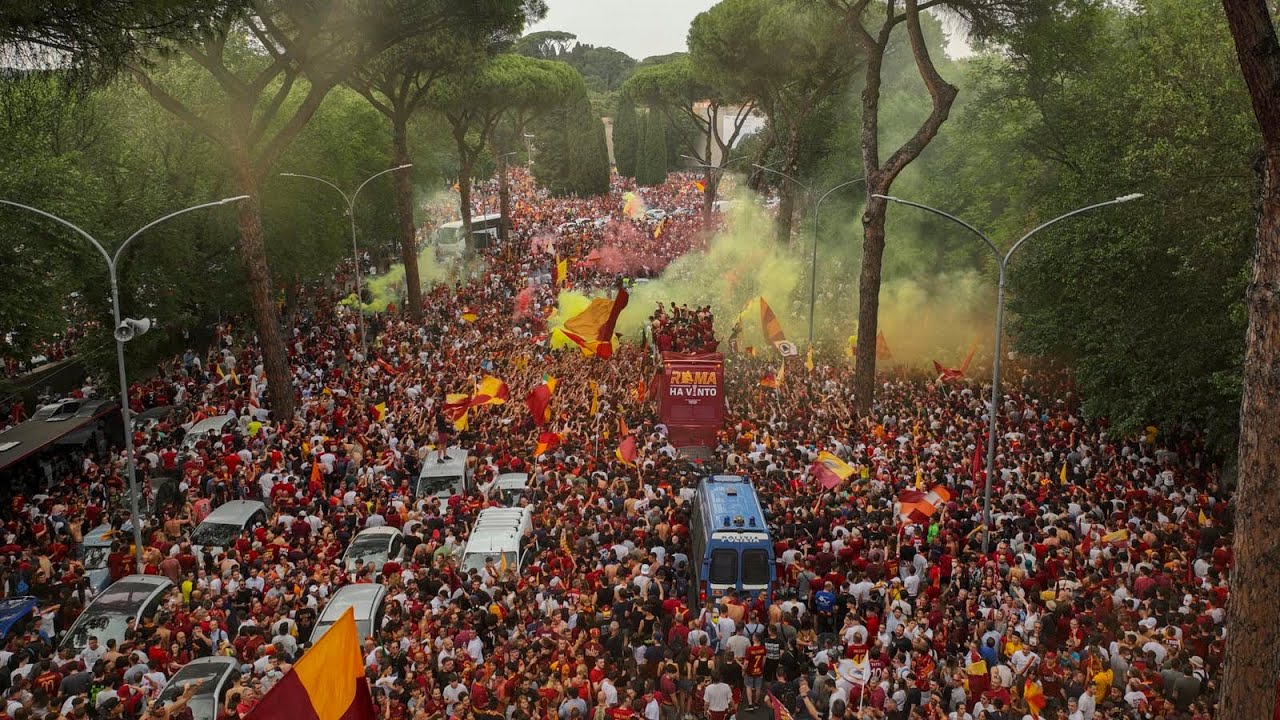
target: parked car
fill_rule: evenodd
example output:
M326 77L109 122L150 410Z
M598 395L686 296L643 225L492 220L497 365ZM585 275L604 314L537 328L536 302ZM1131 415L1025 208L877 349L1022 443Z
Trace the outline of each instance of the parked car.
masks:
M358 635L361 640L373 634L373 630L381 625L387 591L384 585L377 583L362 583L340 587L330 598L318 617L316 625L311 634L309 641L312 645L321 638L342 616L348 608L353 608Z
M198 558L203 550L208 549L214 554L231 546L238 537L247 530L267 521L266 507L261 501L233 500L218 506L193 531L190 538L194 552Z
M109 640L123 642L131 619L138 625L145 618L154 616L166 592L175 586L166 577L151 575L129 575L112 584L87 606L64 636L60 646L78 651L88 645L89 637L95 636L104 647Z
M156 702L163 704L175 701L180 697L188 685L197 682L202 683L188 702L192 720L217 720L227 716L223 711L226 694L240 676L239 662L233 657L213 656L195 659L180 668L169 680L159 695Z
M373 564L380 576L381 568L388 561L400 559L404 548L403 534L399 529L387 526L366 529L357 534L349 544L342 558L343 566L348 570L354 570L357 560L363 561L366 565Z

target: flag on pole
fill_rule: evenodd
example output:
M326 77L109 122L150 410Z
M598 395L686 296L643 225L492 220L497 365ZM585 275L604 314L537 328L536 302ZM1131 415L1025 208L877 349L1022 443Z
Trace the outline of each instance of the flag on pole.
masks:
M561 259L557 255L554 272L554 285L557 287L561 286L567 279L568 259Z
M1043 711L1047 703L1047 700L1040 685L1028 677L1024 683L1024 697L1033 718L1040 718Z
M877 361L883 361L892 360L893 357L887 344L883 330L880 330L877 336L876 343L876 355Z
M766 693L773 712L772 720L794 720L792 715L774 695L771 691Z
M614 331L619 315L629 302L629 295L625 288L619 287L615 298L602 297L593 299L586 309L566 321L562 327L553 329L553 334L558 333L579 347L584 357L596 357L607 359L612 356Z
M303 720L374 720L376 714L364 671L363 655L352 608L348 608L339 619L260 700L246 716L244 720L277 720L282 717Z
M472 406L505 404L510 396L509 388L505 382L500 379L490 375L485 375L477 386L476 392L472 397Z
M376 422L382 422L386 416L387 408L386 402L382 402L373 406L373 413Z
M1064 459L1059 475L1059 480L1061 484L1066 484L1068 480L1068 462Z
M455 430L459 432L466 430L468 426L467 414L470 407L470 396L464 393L452 393L446 395L445 402L441 409L446 418L452 422Z
M526 404L537 426L543 426L551 420L551 402L557 380L549 376L544 376L543 382L532 389L526 398Z
M814 463L809 466L808 473L813 477L825 488L829 490L835 488L854 474L854 468L830 452L821 451Z
M806 359L805 366L808 372L812 373L815 367L813 357L813 348L811 345L808 349Z
M786 341L785 335L778 319L769 305L761 295L758 299L760 309L762 330L768 342L776 347L781 343Z
M637 443L635 437L631 435L627 435L622 441L615 452L615 456L623 463L630 466L634 466L638 453Z
M1203 509L1200 509L1198 513L1198 522L1201 527L1205 527L1208 523L1208 518L1205 514Z
M951 499L951 493L944 486L936 485L927 492L916 490L904 490L899 492L898 499L900 520L905 523L911 522L924 523Z
M534 453L535 457L543 455L559 447L562 441L562 437L556 432L545 431L539 434Z
M593 380L589 380L588 383L591 390L592 396L589 411L590 416L595 417L599 411L599 383Z

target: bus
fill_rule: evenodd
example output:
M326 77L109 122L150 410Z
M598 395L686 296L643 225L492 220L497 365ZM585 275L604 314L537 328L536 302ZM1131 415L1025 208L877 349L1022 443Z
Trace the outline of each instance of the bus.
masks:
M700 481L691 519L691 550L690 605L696 610L734 590L740 598L749 603L761 598L766 606L771 602L776 573L773 543L763 511L754 489L744 477L733 475L714 475Z
M471 243L467 242L463 230L463 222L459 220L441 224L434 232L434 244L443 256L460 256L470 249L483 249L496 240L502 216L498 213L473 216L471 220Z

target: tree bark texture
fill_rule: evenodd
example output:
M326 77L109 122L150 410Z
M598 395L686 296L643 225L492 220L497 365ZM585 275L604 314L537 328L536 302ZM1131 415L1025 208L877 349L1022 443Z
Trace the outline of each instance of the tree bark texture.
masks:
M881 87L881 71L891 32L897 20L887 19L875 38L857 25L865 53L866 70L862 96L863 110L860 140L867 193L867 202L863 215L864 234L861 278L859 290L859 319L854 386L854 404L857 411L866 412L872 405L875 383L879 293L885 237L886 202L872 196L876 194L887 194L897 176L924 151L948 117L958 91L941 77L932 61L921 27L917 0L906 0L903 18L918 72L930 96L931 111L912 136L882 162L880 157L878 116Z
M407 296L406 305L408 317L414 321L420 321L422 317L422 303L421 282L417 258L417 236L414 218L412 176L412 171L398 171L393 174L393 184L398 220L400 253L405 272L405 280ZM393 162L396 167L410 162L407 142L407 117L394 117L392 121L393 143Z
M1245 350L1238 457L1239 482L1233 505L1235 524L1233 543L1236 563L1231 575L1227 622L1226 661L1217 717L1239 720L1265 720L1273 717L1277 704L1276 684L1280 674L1280 543L1275 539L1280 526L1280 290L1280 46L1266 0L1222 0L1263 139L1262 184L1252 271L1247 293L1248 321Z
M231 158L241 194L250 195L249 199L236 204L239 237L238 250L248 278L250 298L268 382L268 399L275 421L283 423L292 422L295 408L295 399L287 354L279 326L271 276L268 268L261 217L261 181L246 153Z
M777 219L777 235L776 239L779 244L786 246L790 244L796 201L795 197L797 190L795 183L787 178L781 178ZM796 175L798 168L797 160L799 152L799 121L795 121L790 129L787 141L784 150L784 172L792 177Z

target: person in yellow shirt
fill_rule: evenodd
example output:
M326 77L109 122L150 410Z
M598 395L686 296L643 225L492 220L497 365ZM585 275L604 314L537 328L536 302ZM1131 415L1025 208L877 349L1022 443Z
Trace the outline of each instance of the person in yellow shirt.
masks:
M1093 676L1092 681L1094 688L1093 692L1096 702L1100 703L1104 702L1111 687L1114 681L1114 671L1109 667L1105 667L1104 669Z

